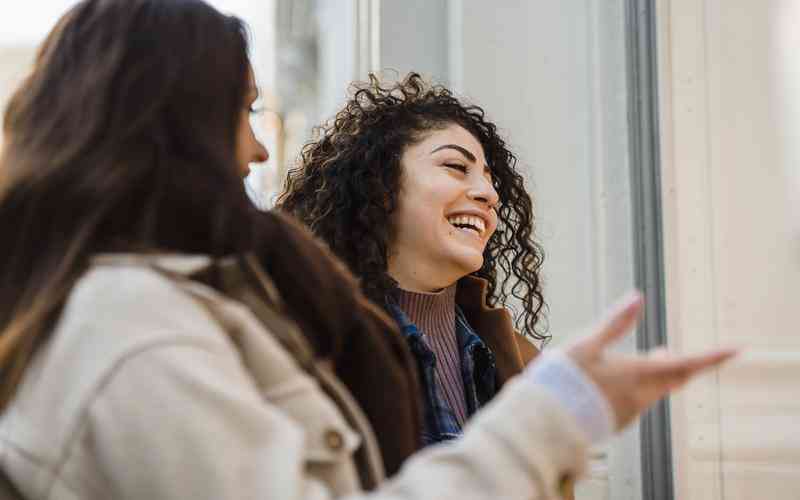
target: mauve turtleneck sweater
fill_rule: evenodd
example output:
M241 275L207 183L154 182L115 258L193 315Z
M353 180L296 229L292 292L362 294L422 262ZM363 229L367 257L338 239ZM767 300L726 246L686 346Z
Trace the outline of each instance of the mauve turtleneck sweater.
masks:
M461 371L461 363L455 329L455 304L456 284L436 293L422 293L400 290L397 298L399 306L423 334L423 340L436 356L435 376L444 397L453 410L459 424L463 426L467 417L466 402Z

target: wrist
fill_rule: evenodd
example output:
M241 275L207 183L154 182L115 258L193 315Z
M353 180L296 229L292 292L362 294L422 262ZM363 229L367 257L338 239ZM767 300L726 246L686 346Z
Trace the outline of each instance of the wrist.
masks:
M526 368L524 376L547 390L577 422L580 428L584 431L589 442L596 444L613 435L615 421L613 409L595 382L563 351L556 349L544 354Z

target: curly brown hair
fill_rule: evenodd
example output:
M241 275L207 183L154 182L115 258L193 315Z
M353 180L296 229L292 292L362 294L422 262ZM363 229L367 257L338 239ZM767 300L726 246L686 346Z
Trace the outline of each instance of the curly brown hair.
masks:
M445 87L426 83L417 73L410 73L402 80L384 87L375 75L370 75L369 81L353 83L351 98L332 120L316 129L317 138L303 146L298 164L288 173L284 190L278 200L278 207L291 213L306 223L318 237L322 238L361 280L365 293L381 305L398 285L387 273L388 252L392 239L391 216L396 207L401 175L401 156L405 149L421 140L428 132L456 124L470 132L482 144L491 173L493 186L499 195L498 227L485 247L483 267L472 275L488 280L488 306L507 305L511 296L524 306L521 314L515 314L515 326L524 334L536 340L549 340L542 318L545 305L541 288L540 270L543 262L543 248L533 239L534 217L531 198L524 187L523 177L516 169L517 158L498 134L496 125L486 119L484 110L476 105L464 104Z

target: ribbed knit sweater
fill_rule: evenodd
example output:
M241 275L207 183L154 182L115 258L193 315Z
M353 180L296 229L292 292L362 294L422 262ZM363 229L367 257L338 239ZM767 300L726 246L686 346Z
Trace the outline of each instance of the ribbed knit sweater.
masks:
M466 401L462 376L460 354L455 329L455 304L456 284L437 293L420 293L401 290L397 298L399 306L423 334L423 340L436 356L435 377L445 399L453 410L459 424L463 426L467 417Z

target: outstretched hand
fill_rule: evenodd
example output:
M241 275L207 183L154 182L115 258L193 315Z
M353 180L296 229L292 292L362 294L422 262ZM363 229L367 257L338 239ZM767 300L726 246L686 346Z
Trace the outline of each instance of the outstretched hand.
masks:
M636 294L614 310L606 321L590 335L567 347L565 351L599 387L615 413L617 429L621 429L655 402L680 387L703 370L717 366L736 355L738 351L731 349L716 350L696 355L673 355L659 349L643 355L620 354L609 350L610 345L633 329L637 323L643 304L641 295Z

